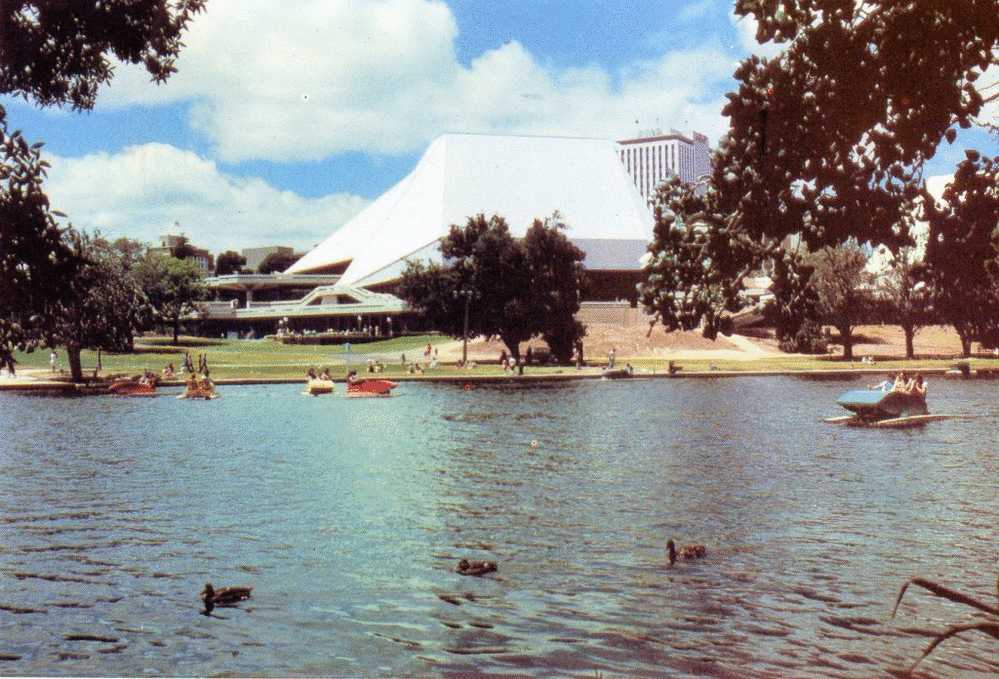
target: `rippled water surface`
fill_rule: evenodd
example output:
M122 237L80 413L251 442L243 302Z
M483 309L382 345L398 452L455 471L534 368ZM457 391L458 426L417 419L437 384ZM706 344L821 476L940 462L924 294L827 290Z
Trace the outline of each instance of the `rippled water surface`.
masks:
M912 590L893 621L889 613L900 584L915 575L933 578L995 604L999 507L996 440L999 418L999 382L933 380L930 410L980 415L908 431L857 430L823 425L839 393L860 383L776 378L576 383L518 388L403 384L394 399L303 398L299 385L226 388L222 399L205 403L156 398L0 396L0 674L158 674L381 675L486 672L561 676L627 673L728 676L872 676L900 671L920 656L932 632L953 623L980 620L970 609ZM937 677L999 674L999 643L975 633L946 642L920 667ZM253 599L202 617L197 595L204 583L253 585ZM708 559L667 568L664 545L668 538L708 545ZM496 575L469 579L452 572L459 557L498 561Z

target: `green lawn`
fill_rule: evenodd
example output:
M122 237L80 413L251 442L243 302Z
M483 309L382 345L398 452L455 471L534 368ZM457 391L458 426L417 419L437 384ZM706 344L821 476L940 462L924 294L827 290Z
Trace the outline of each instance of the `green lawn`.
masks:
M301 377L309 367L328 366L342 373L346 350L340 345L286 345L270 340L228 340L182 337L176 346L171 338L145 337L136 339L135 352L124 354L102 353L103 373L138 373L146 369L159 373L167 363L172 362L177 369L182 365L184 351L189 352L193 363L197 366L199 354L206 354L213 376L218 378L241 377ZM412 351L412 357L422 356L422 350L428 342L436 344L443 339L438 335L418 335L394 338L352 346L352 352L399 354ZM39 349L32 353L16 353L19 368L49 368L49 350ZM98 361L95 351L84 351L81 357L85 372L92 371ZM59 350L60 367L69 370L65 351ZM397 358L395 369L399 370Z
M335 377L342 377L345 371L345 352L343 346L286 345L270 340L227 340L184 337L174 346L171 338L145 337L137 340L135 352L127 354L102 354L104 374L115 373L137 374L146 368L157 373L170 361L179 369L185 351L189 352L196 366L200 352L206 354L214 378L301 378L309 367L330 367ZM686 373L703 371L748 372L762 371L783 372L826 370L872 369L879 371L946 369L956 363L954 358L928 358L911 361L897 360L879 362L873 365L826 356L820 357L781 357L739 361L702 359L676 360L676 364ZM400 354L407 352L409 360L422 359L422 350L428 342L436 344L444 339L439 335L420 335L387 339L351 347L354 353L383 353L389 356L383 375L387 377L409 376L399 362ZM497 365L485 365L469 370L447 365L423 373L427 377L454 376L502 376L504 371ZM639 374L653 372L660 374L668 372L668 361L664 359L640 359L627 359ZM17 354L19 368L48 368L48 350L41 349L29 354ZM575 374L574 367L531 367L526 370L527 374ZM972 368L999 370L999 359L976 358L971 360ZM85 371L92 371L96 363L96 352L85 351L82 358ZM59 362L64 371L68 369L65 351L59 351ZM619 366L623 366L626 360L619 360Z

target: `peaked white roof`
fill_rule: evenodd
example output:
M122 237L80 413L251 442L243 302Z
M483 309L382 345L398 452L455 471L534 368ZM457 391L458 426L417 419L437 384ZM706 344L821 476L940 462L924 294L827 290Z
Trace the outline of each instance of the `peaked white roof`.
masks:
M573 239L652 239L652 215L620 160L615 143L608 140L580 138L449 134L436 138L411 173L288 269L287 273L303 273L350 261L340 283L370 285L395 280L408 256L424 257L428 247L447 234L451 224L463 225L469 217L479 213L504 216L514 236L522 236L535 218L543 219L557 209L568 226L567 236Z

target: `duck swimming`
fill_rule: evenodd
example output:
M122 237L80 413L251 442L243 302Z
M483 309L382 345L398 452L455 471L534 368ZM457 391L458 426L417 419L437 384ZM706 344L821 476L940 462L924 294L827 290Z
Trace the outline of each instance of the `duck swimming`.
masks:
M673 565L677 559L686 560L698 559L706 557L706 547L701 544L686 545L677 550L674 542L671 538L667 543L670 565Z
M210 614L215 606L227 606L249 598L251 597L252 587L239 586L231 587L224 587L218 590L214 589L211 583L206 583L205 587L200 595L204 603L205 611L206 615Z
M461 559L456 569L457 574L473 576L480 576L488 573L497 571L497 563L489 561L470 561L466 559Z

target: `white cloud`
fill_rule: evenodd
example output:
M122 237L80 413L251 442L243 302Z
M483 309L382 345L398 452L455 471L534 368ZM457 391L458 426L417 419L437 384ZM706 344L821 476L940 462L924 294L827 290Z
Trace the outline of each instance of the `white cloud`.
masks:
M214 163L194 153L163 144L153 143L127 148L116 154L98 153L77 158L48 157L52 165L46 187L53 207L66 213L76 228L99 229L109 238L124 236L154 243L160 234L176 231L174 221L195 244L214 251L275 244L275 232L280 234L279 243L307 250L342 225L367 204L363 198L346 194L335 194L313 199L277 189L258 178L245 178L224 174Z
M780 54L783 48L780 44L770 41L763 44L758 43L756 37L758 22L751 14L741 18L733 13L729 15L730 23L735 28L739 42L737 48L745 54L754 54L763 58L772 58Z
M715 45L675 52L613 72L592 64L570 69L543 65L516 40L480 54L468 66L459 62L455 54L456 20L445 3L433 0L299 0L288 6L266 0L213 0L193 23L175 75L166 86L152 87L140 69L123 67L102 100L102 105L160 104L172 101L190 101L190 125L206 135L221 161L264 159L283 161L315 160L348 150L390 154L419 150L436 135L446 131L535 133L615 137L630 134L635 118L646 124L658 118L668 126L699 129L715 139L725 130L721 94L732 71L731 56Z

